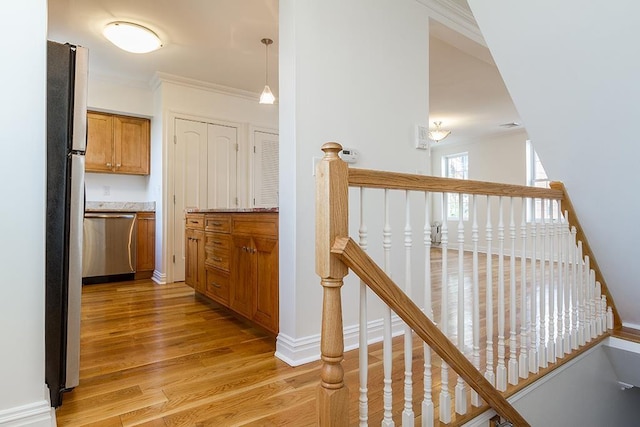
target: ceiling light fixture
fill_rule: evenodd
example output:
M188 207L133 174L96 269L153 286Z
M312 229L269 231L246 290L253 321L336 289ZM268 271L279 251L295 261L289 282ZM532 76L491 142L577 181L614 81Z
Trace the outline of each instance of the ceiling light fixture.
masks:
M451 131L446 130L442 130L441 127L442 122L440 121L436 121L438 122L434 122L435 128L435 130L429 131L428 136L432 141L438 142L444 139L448 136L450 135Z
M275 98L268 84L268 46L272 44L273 40L268 38L264 38L260 41L265 45L265 86L262 93L260 97L259 104L274 104Z
M162 43L158 36L151 30L143 26L128 22L119 21L110 23L103 29L103 34L108 40L121 49L133 53L147 53L158 49L162 47Z

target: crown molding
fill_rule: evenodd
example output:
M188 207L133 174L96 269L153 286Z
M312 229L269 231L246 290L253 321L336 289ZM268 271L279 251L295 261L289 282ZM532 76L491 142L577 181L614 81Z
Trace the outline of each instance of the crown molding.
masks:
M415 0L428 9L430 17L436 20L450 28L462 34L485 47L487 46L474 17L470 11L462 7L458 4L450 0Z
M156 72L150 83L151 86L154 91L163 83L169 83L178 85L217 93L246 99L257 102L259 101L260 94L253 92L217 84L193 79L162 72Z

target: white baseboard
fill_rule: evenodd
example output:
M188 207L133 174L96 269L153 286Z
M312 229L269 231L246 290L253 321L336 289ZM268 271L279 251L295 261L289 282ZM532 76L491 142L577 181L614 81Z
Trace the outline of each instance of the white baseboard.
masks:
M56 426L55 411L47 400L43 400L8 409L0 410L0 425L8 427L22 427L26 426L33 427L47 427Z
M318 360L320 359L320 334L311 335L299 338L293 338L285 334L281 333L277 336L275 356L291 366L297 366ZM344 327L344 343L345 351L353 350L359 347L359 324ZM377 319L368 322L367 328L368 344L382 341L383 337L383 319ZM392 336L404 335L404 324L398 316L394 315L392 318Z
M167 278L166 274L162 273L161 274L158 270L154 270L151 280L152 279L155 283L160 284L166 284L167 282Z

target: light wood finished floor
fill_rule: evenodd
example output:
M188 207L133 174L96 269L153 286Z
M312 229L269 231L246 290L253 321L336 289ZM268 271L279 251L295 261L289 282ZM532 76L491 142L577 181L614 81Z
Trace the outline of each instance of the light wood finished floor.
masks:
M274 357L275 339L235 318L224 309L195 296L191 288L182 283L159 286L148 280L84 286L83 291L80 386L65 395L62 406L56 411L59 426L133 426L310 426L315 424L315 396L319 378L319 361L293 368ZM382 347L378 344L369 347L369 425L378 425L382 417ZM345 354L345 380L350 390L351 424L357 424L358 356L356 350ZM402 408L403 368L402 336L394 340L394 417L397 421ZM422 344L414 340L414 401L418 402L422 395ZM434 250L433 277L438 278L438 250ZM434 369L434 389L439 390L439 369ZM434 283L434 303L440 301L439 285ZM455 305L457 288L450 286L450 301ZM457 376L450 372L449 387L452 394ZM532 378L516 387L509 387L510 395L530 382ZM456 419L458 423L482 411L477 409L471 414ZM457 284L453 266L450 284ZM481 355L484 363L484 321ZM434 356L433 365L439 367L439 359ZM555 366L570 360L569 355ZM470 339L466 337L465 344L471 346ZM465 313L472 309L465 304Z

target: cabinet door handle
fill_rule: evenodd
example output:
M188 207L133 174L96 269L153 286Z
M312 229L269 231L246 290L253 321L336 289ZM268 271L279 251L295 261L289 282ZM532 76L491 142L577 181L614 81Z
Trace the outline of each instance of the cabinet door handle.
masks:
M119 163L115 165L117 166L115 167L120 168L121 166L121 164Z
M222 260L221 258L217 257L213 257L213 260L217 262L221 262Z
M106 163L107 168L108 167L111 167L113 165L110 163Z

